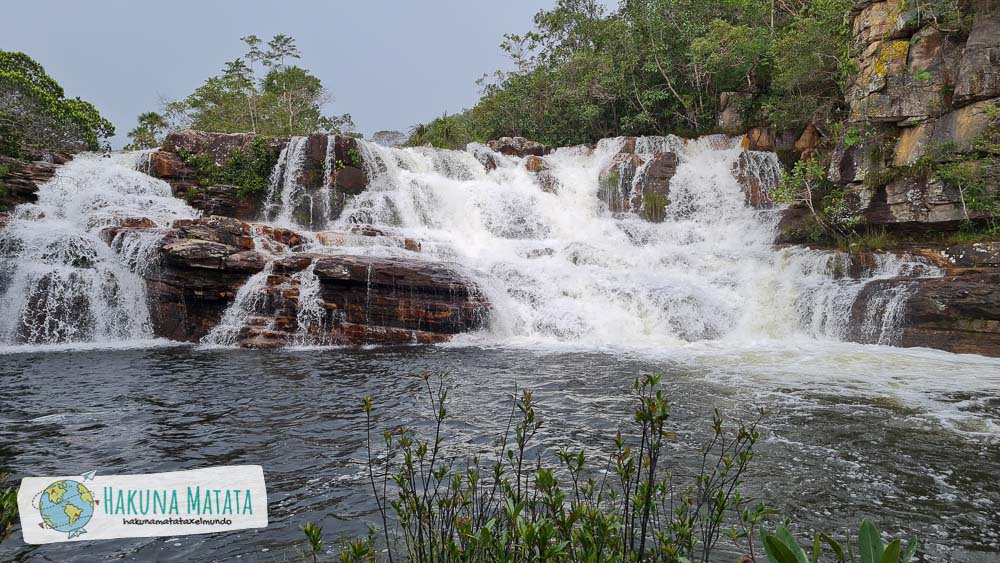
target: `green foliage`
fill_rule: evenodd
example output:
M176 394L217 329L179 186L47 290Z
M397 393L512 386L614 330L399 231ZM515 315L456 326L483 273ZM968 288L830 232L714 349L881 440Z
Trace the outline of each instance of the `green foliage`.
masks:
M63 151L98 150L101 140L114 135L114 126L102 117L93 105L78 98L66 98L63 90L56 81L47 75L43 67L24 53L0 50L0 154L17 157L26 149L46 149Z
M8 483L9 474L5 472L0 471L0 543L9 537L18 517L17 490L13 483Z
M908 563L915 554L918 542L916 535L906 542L905 549L899 539L894 540L888 544L883 543L878 529L870 519L865 518L860 527L857 540L858 557L855 557L848 541L846 550L836 540L825 534L818 534L814 537L811 556L804 550L787 528L779 526L774 534L770 534L761 528L761 540L770 563L815 563L819 561L823 544L829 547L835 560L839 563Z
M454 149L463 149L469 142L487 140L475 131L475 121L470 112L466 112L450 115L446 114L433 120L426 124L418 124L410 129L409 136L405 144L409 146L418 146L429 145L441 148Z
M643 193L642 206L642 214L648 220L654 222L661 222L665 219L666 213L666 208L670 203L669 199L661 194L653 192Z
M534 440L543 426L531 391L516 392L508 426L490 463L475 457L461 465L449 456L441 433L447 417L447 395L443 375L434 380L426 373L423 377L435 424L432 437L422 438L409 429L388 427L381 434L385 452L376 452L372 442L374 404L369 396L362 401L368 429L369 479L378 506L388 560L442 561L629 561L634 560L707 561L723 536L752 555L757 526L774 512L741 494L742 478L753 458L753 448L758 439L757 420L728 428L717 411L712 420L713 437L700 450L702 470L689 481L677 479L667 468L670 408L657 376L646 376L634 382L633 391L637 405L630 427L612 437L612 456L591 468L586 452L562 450L555 454L557 466L551 466ZM344 552L341 560L357 561ZM390 513L397 524L390 527Z
M269 147L268 139L257 137L246 149L234 148L226 161L220 166L209 155L194 155L183 152L178 155L195 170L198 185L202 187L217 184L235 185L239 187L238 196L245 198L254 197L263 193L267 188L271 172L278 160L278 154ZM200 192L190 195L191 189L184 197L196 197Z
M251 35L241 39L249 48L245 55L225 64L222 74L210 78L185 99L166 104L165 117L171 130L187 127L216 132L251 132L274 136L285 135L303 135L316 132L343 133L353 130L354 125L349 114L338 116L324 116L321 109L332 100L332 96L324 89L320 80L301 67L288 64L289 59L298 59L300 55L293 38L278 34L264 46L258 37Z
M514 63L514 70L485 76L481 81L482 99L459 120L436 120L426 126L438 129L455 126L450 135L420 133L409 143L456 147L467 141L521 135L553 146L587 143L613 135L690 134L709 132L715 128L719 94L737 90L745 102L740 112L748 123L791 129L813 122L822 125L840 117L844 111L843 93L854 70L849 55L850 26L846 18L851 0L818 0L776 4L767 0L630 0L609 13L596 0L559 0L553 8L535 15L535 29L525 35L507 35L501 46Z
M163 144L163 137L169 127L167 120L161 115L155 112L147 112L139 115L137 119L138 125L127 134L132 141L123 148L126 150L136 150L157 148Z
M318 561L318 557L322 552L323 547L322 532L322 527L310 522L302 526L302 530L310 545L312 557L314 561Z

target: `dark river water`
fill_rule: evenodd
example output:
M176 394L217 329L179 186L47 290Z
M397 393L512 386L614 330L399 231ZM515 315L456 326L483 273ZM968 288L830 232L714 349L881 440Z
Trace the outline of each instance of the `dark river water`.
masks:
M362 396L372 395L379 423L427 428L430 417L418 372L449 371L449 441L463 451L486 451L505 424L514 385L534 389L540 416L547 421L540 439L550 452L564 446L607 452L616 429L629 430L631 380L641 373L661 372L673 404L672 425L678 436L672 460L677 474L692 470L682 459L708 433L713 406L732 416L749 416L757 405L769 412L747 488L792 518L801 540L817 528L841 537L868 515L894 537L918 533L925 561L1000 561L1000 361L934 352L809 342L769 347L714 345L653 354L569 349L549 350L475 346L411 347L370 350L310 350L254 351L179 347L132 349L24 351L0 355L0 466L16 476L77 474L93 469L105 474L160 472L228 464L261 464L266 475L270 524L266 529L220 534L27 546L18 531L0 546L0 560L87 561L102 559L185 561L295 561L306 543L299 527L309 521L322 524L328 545L363 533L375 514L366 474Z

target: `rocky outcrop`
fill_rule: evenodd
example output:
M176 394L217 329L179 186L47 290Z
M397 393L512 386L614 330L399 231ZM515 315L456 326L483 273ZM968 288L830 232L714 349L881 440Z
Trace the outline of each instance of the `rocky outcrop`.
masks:
M986 201L1000 200L1000 186L989 179L995 176L982 140L988 133L996 136L1000 121L996 114L1000 101L1000 7L996 1L977 1L962 5L974 14L971 29L961 30L963 24L937 25L934 5L917 8L899 0L859 0L851 12L854 33L853 48L859 71L848 88L849 121L843 125L841 142L832 150L827 176L849 202L852 224L862 229L878 228L894 232L905 232L954 229L963 222L988 220L994 215ZM946 169L955 172L954 162L971 172L987 172L976 181L941 172ZM789 209L783 226L796 224L802 209Z
M63 153L41 152L28 156L33 160L24 160L5 157L0 156L0 212L5 212L22 203L31 203L37 201L37 191L40 186L52 178L59 166L69 161L73 156Z
M498 153L510 156L520 157L533 156L544 156L553 150L540 143L521 137L502 137L499 139L491 140L486 144L489 148Z
M1000 96L1000 0L977 0L973 2L975 13L972 28L963 52L954 93L954 104L959 105Z
M676 174L678 162L676 154L672 152L636 153L636 138L624 138L621 150L599 177L600 187L598 195L612 213L635 213L649 221L661 221L664 217L666 207L669 203L670 180Z
M846 339L855 342L891 344L904 347L928 347L953 352L1000 356L1000 243L976 243L945 248L915 248L905 251L911 263L934 265L943 271L943 277L904 277L896 279L878 279L867 283L856 298L852 307ZM877 253L863 251L846 261L852 267L843 274L855 278L870 277L878 265ZM901 330L889 341L880 340L882 323L872 323L872 312L878 316L893 315ZM889 306L901 308L893 311L885 310ZM896 303L892 303L894 297L903 298ZM927 272L909 272L921 276Z
M265 193L259 189L251 193L243 186L216 183L202 168L208 163L221 169L230 165L235 150L248 151L259 138L276 163L282 150L289 146L290 139L261 137L250 133L231 134L186 130L168 134L161 150L151 153L149 158L148 173L169 183L175 195L184 199L193 207L208 215L218 215L250 221L262 218ZM302 159L296 180L305 191L315 193L328 186L333 213L339 213L348 199L364 191L369 183L357 140L348 136L315 134L306 138L301 146ZM318 225L321 206L310 204L311 199L305 198L292 214L301 225ZM334 145L328 153L328 144L332 140Z
M448 340L452 335L482 327L489 317L489 305L472 282L456 265L410 258L339 255L304 252L305 235L292 230L265 225L256 225L223 216L175 221L169 229L160 230L157 265L144 270L156 336L183 341L199 341L219 324L238 292L252 276L271 268L263 285L257 289L258 308L246 317L244 326L237 327L239 345L251 347L270 347L293 343L366 344L428 343ZM349 232L317 232L314 236L326 245L347 244L352 237L372 237L377 242L393 245L390 236L376 229L360 227ZM104 230L104 240L149 230L153 223L136 219ZM306 306L300 302L301 273L309 267L318 282L318 291ZM406 239L399 245L419 252L419 243ZM316 313L303 322L299 312L307 306Z

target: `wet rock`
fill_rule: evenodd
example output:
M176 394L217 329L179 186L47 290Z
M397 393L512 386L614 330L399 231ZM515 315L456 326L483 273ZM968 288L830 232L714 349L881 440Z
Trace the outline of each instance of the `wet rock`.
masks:
M32 155L37 160L29 161L0 156L0 167L6 171L0 178L0 184L6 188L0 193L0 211L12 209L19 204L36 202L38 188L53 177L58 168L72 157L62 153L40 152Z
M952 272L942 278L922 281L913 296L906 303L906 319L899 345L906 347L920 346L940 349L958 353L972 353L1000 357L1000 270L991 269L986 271Z
M972 268L980 268L984 267L995 268L1000 268L1000 241L992 241L957 245L946 248L941 251L942 256L951 264L957 267Z
M524 164L525 168L533 175L536 182L544 192L550 193L554 193L558 190L559 184L558 180L551 172L548 164L543 157L532 155L525 157Z
M523 137L501 137L500 139L492 140L486 144L489 148L498 153L510 156L521 157L532 155L541 157L552 150L540 143L529 140Z
M226 216L177 220L164 233L158 247L161 261L145 273L156 335L177 340L198 341L219 323L227 307L251 275L262 271L273 261L272 270L260 297L264 308L240 330L239 341L243 347L270 347L284 345L302 338L297 319L300 295L299 282L294 276L311 266L318 281L321 317L309 328L311 341L333 344L391 344L441 342L454 334L480 328L489 318L489 305L471 280L457 265L416 259L287 252L276 257L270 253L276 244L285 250L302 245L306 238L293 230L267 225L253 225ZM378 229L360 227L350 235L386 239L392 238ZM114 229L145 230L153 225L136 219ZM406 239L398 244L419 250L419 242ZM255 239L266 246L257 248Z

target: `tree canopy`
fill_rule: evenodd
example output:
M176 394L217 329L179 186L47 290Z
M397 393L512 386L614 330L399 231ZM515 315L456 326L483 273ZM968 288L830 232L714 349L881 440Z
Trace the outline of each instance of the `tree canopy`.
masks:
M597 0L559 0L553 9L537 13L532 31L522 35L508 34L501 46L515 64L512 71L495 73L481 79L482 97L472 109L415 128L409 143L440 142L427 131L449 129L467 136L461 139L448 138L449 145L516 134L552 145L584 143L612 135L695 134L714 131L721 93L738 92L740 114L747 125L771 125L781 129L802 128L809 122L821 127L841 116L846 78L850 73L848 13L852 0L624 0L610 13Z
M66 98L62 87L48 75L40 64L24 53L0 50L0 153L17 157L26 149L45 149L70 151L99 149L101 140L114 135L114 127L108 120L104 119L92 104L78 98Z
M251 132L266 135L300 135L318 132L341 133L351 132L354 126L349 114L330 116L323 115L323 108L333 99L320 80L305 69L290 63L302 56L292 37L278 34L266 43L254 34L241 38L248 50L244 56L225 63L221 74L209 78L185 99L166 103L163 114L148 112L139 116L139 124L129 135L135 148L159 145L159 136L165 131L186 128L228 133Z

